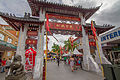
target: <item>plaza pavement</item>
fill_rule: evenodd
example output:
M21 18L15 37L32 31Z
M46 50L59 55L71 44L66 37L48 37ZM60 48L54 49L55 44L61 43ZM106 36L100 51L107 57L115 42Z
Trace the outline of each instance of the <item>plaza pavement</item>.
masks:
M79 69L73 72L71 71L70 66L65 64L62 62L61 62L59 67L58 68L57 63L52 61L53 62L49 61L48 60L47 67L47 80L103 80L102 77L103 76L100 76L92 72L89 72ZM5 74L6 73L0 73L0 80L4 80Z
M101 78L103 77L96 74L96 73L84 71L84 70L79 69L73 72L71 71L70 66L65 64L62 62L61 62L59 67L58 67L56 62L54 62L48 61L47 66L47 80L104 80Z
M0 73L0 80L5 80L5 71L4 73Z

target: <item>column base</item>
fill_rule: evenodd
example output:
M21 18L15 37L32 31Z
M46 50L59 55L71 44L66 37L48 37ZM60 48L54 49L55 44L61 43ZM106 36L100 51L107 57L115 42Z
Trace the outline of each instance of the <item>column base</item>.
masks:
M84 61L83 64L83 69L88 71L92 71L98 73L102 72L101 71L98 65L95 61L91 55L87 55L85 56L87 61Z
M34 80L42 80L43 75L42 77L43 74L43 70L42 72L43 68L42 70L43 66L43 58L38 57L38 59L36 56L36 63L34 68L33 77Z

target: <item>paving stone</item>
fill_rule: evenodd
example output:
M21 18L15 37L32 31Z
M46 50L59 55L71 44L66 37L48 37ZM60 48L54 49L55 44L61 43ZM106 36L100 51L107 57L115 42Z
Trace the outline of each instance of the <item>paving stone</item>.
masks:
M61 62L59 67L58 67L56 62L50 62L50 60L47 64L47 80L103 80L102 77L102 76L96 74L96 73L85 71L80 69L76 70L73 72L71 71L70 66L65 64L62 62Z

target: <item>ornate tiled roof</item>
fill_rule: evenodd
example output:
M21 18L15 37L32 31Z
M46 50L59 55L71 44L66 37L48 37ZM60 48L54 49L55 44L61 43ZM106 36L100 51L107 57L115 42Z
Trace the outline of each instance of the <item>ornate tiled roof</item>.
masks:
M31 24L38 24L38 25L43 23L43 21L40 21L39 18L32 17L31 18L29 13L25 13L24 17L17 17L13 14L4 13L0 12L0 16L11 26L16 30L19 31L21 25L26 23Z
M101 6L101 5L97 7L88 8L84 8L81 6L71 6L63 4L56 3L43 1L39 0L27 0L30 6L32 11L32 15L35 16L39 16L39 14L40 8L44 8L46 11L46 12L50 13L59 14L70 15L74 16L79 17L79 13L83 13L83 17L84 15L86 20L94 14Z
M109 24L97 25L95 23L94 27L97 28L114 28L115 26ZM86 23L86 25L82 25L86 27L91 27L91 24L90 23Z
M29 14L25 13L24 17L17 17L13 14L4 13L0 12L0 16L3 18L8 18L14 20L26 22L34 22L39 23L39 21L40 23L39 18L30 17L30 14L28 13Z

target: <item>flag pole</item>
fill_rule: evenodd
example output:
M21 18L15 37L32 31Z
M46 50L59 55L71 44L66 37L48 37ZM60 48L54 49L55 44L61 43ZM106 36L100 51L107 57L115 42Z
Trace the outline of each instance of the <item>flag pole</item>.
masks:
M99 48L97 38L95 37L97 49L98 49L98 53L100 61L102 73L103 79L104 77L104 73L102 63L102 61Z
M48 33L46 30L46 50L45 63L45 80L46 80L47 76L46 78L47 70L47 56L48 50L48 46L47 39L48 41L47 37Z
M100 67L101 65L102 75L104 79L104 73L102 63L102 61L99 48L98 43L98 41L96 33L96 29L94 28L93 19L91 22L91 28L93 32L95 38L96 46L98 50L99 60L100 58L100 65L101 63Z

